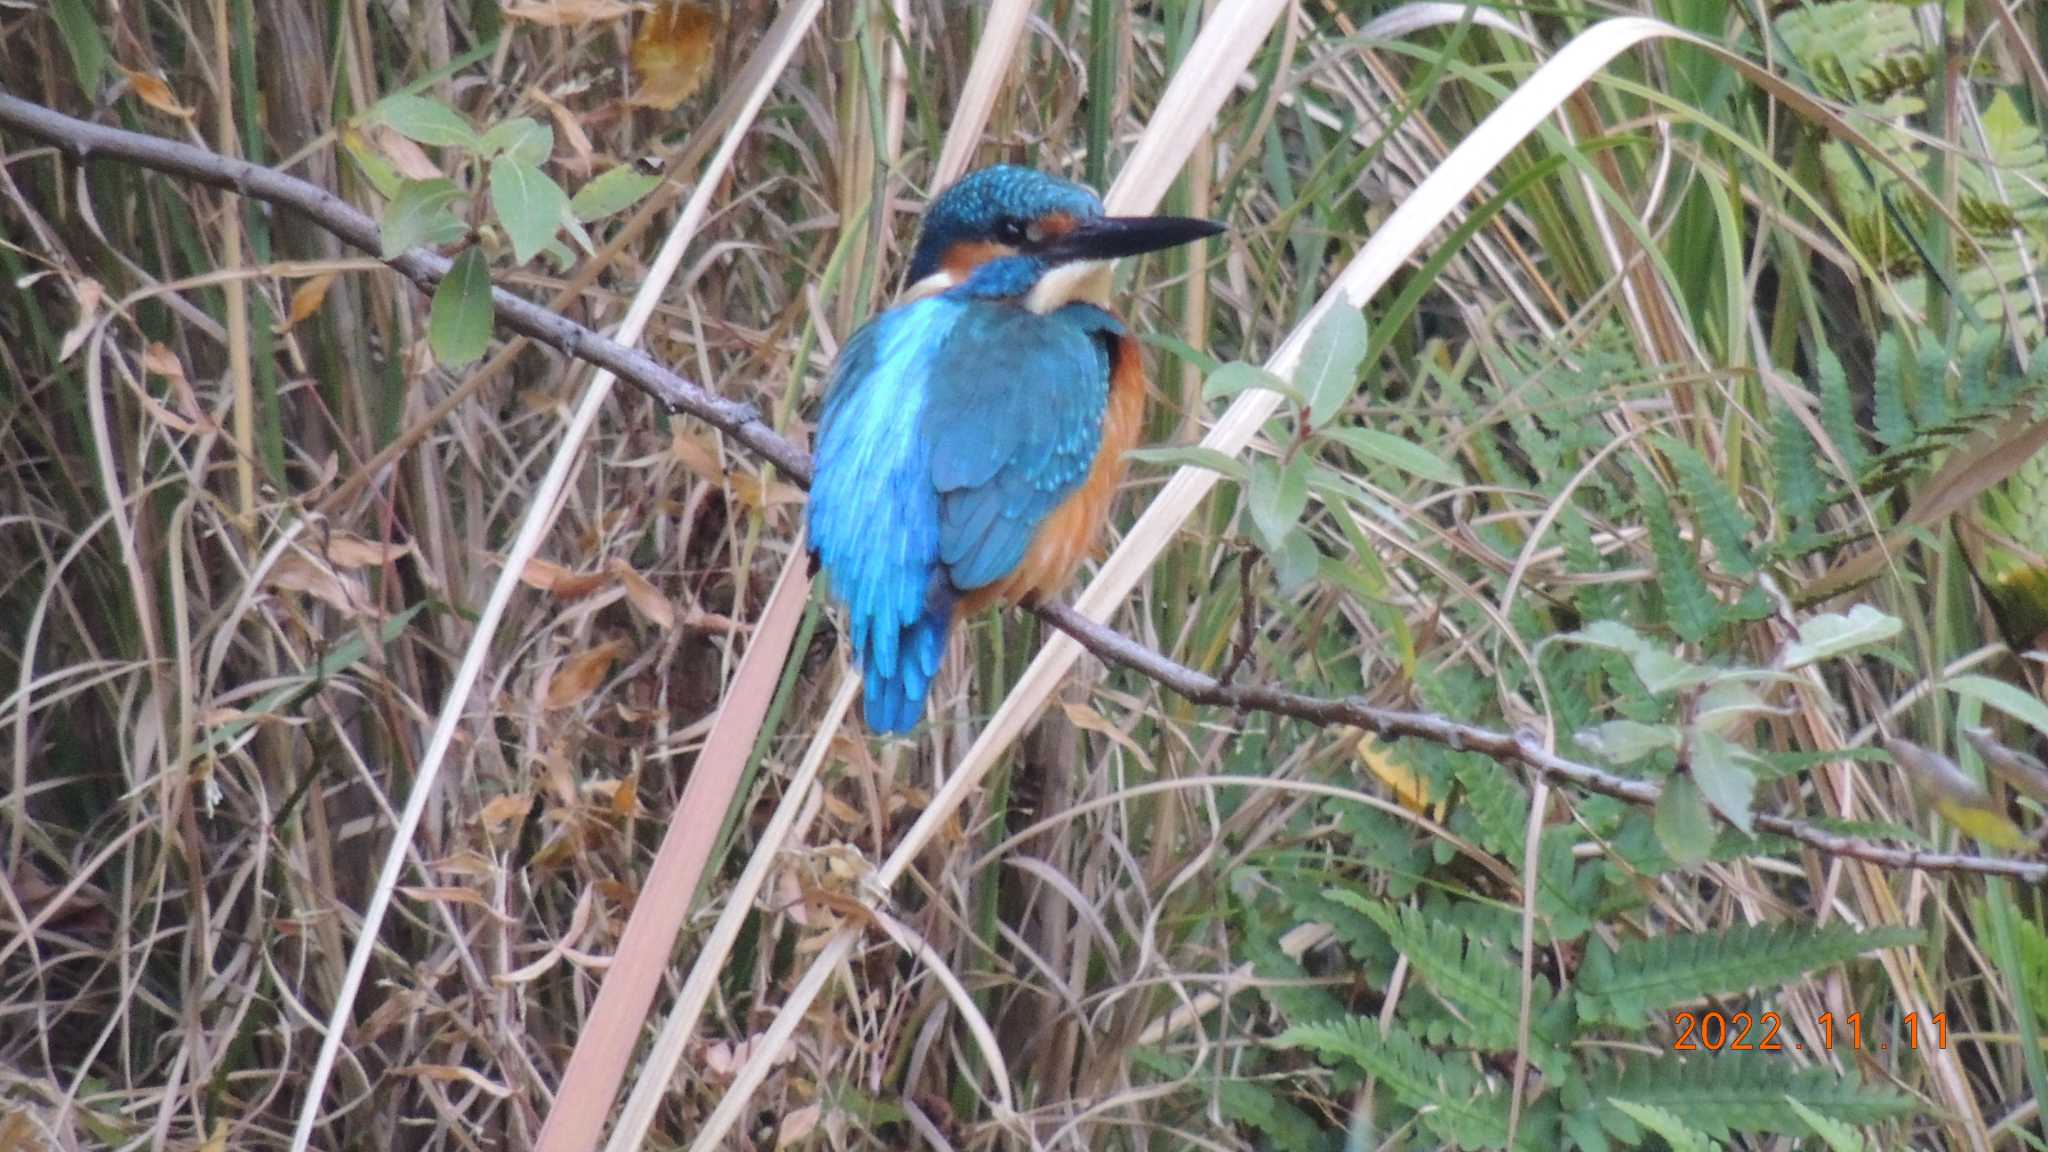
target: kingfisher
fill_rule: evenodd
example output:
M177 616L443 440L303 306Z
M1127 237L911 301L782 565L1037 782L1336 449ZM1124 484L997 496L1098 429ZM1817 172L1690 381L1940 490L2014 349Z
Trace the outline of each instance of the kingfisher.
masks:
M968 174L935 198L924 215L899 301L848 337L830 376L818 428L808 519L811 554L846 611L849 637L863 676L863 715L871 732L897 735L917 726L954 621L1000 603L1030 603L1057 594L1099 534L1141 426L1147 386L1137 342L1109 305L1112 261L1199 241L1224 230L1212 221L1168 216L1110 217L1096 193L1080 184L1023 167L996 166Z

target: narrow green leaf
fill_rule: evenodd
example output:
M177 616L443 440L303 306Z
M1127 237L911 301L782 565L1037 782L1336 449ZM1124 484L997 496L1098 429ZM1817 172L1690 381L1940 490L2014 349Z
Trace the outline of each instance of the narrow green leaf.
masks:
M1257 366L1240 362L1222 364L1205 382L1203 393L1205 401L1233 397L1242 392L1257 388L1275 392L1298 404L1305 403L1302 394L1291 384Z
M405 181L385 209L380 222L381 254L387 261L415 246L433 247L458 241L466 235L466 227L451 209L463 197L459 188L449 179L435 179L422 181Z
M500 122L489 129L482 137L480 151L487 155L499 156L522 163L536 166L545 162L552 153L554 141L553 129L548 125L531 118L519 117Z
M54 0L51 12L72 62L82 90L89 101L97 97L104 78L108 54L106 44L88 0Z
M1369 329L1361 311L1341 303L1327 312L1310 334L1294 379L1298 391L1307 398L1312 427L1322 427L1337 415L1354 394L1369 341Z
M1747 835L1753 830L1752 806L1757 779L1745 761L1754 759L1745 751L1715 732L1695 729L1691 737L1690 772L1704 797L1735 826Z
M1244 482L1249 477L1249 469L1243 460L1201 445L1170 445L1133 449L1124 454L1128 460L1174 467L1195 467L1214 472L1238 482Z
M1655 806L1653 824L1659 843L1678 866L1687 869L1696 867L1708 859L1718 833L1704 796L1690 776L1677 775L1667 783Z
M571 201L571 209L577 220L593 222L621 211L637 203L661 183L661 176L644 172L631 165L619 165L582 184Z
M1327 429L1323 434L1341 444L1362 462L1384 464L1434 482L1453 487L1462 485L1466 480L1454 462L1404 438L1374 429L1346 427Z
M1277 554L1284 548L1286 537L1298 522L1307 505L1310 461L1306 454L1298 454L1290 460L1284 462L1262 457L1253 462L1247 499L1254 529L1268 553Z
M1966 675L1948 679L1944 685L1955 693L1981 702L2028 724L2048 736L2048 705L2028 692L2008 683L1977 675Z
M500 224L511 241L516 262L523 265L553 240L568 208L568 198L558 185L533 165L505 157L491 161L489 178L491 203Z
M491 283L484 255L479 248L471 247L456 257L449 273L436 288L430 310L429 345L442 367L457 368L477 360L488 346L492 328Z
M442 102L416 95L398 94L384 98L373 109L373 115L403 136L421 144L440 147L455 147L476 150L481 143L469 122L459 113Z

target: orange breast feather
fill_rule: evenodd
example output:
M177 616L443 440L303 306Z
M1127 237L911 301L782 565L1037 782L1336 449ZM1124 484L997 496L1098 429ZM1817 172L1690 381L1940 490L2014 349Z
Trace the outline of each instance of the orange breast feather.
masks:
M1043 521L1018 567L1007 577L966 596L963 606L970 613L996 602L1029 603L1054 595L1070 580L1076 568L1098 540L1114 496L1125 472L1125 453L1135 446L1141 431L1146 384L1138 343L1128 336L1117 336L1112 361L1111 386L1098 450L1084 483Z

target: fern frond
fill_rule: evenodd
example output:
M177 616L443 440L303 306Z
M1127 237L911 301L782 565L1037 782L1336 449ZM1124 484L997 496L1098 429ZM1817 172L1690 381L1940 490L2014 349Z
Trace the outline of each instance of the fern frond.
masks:
M1464 1148L1493 1149L1507 1146L1507 1101L1505 1093L1484 1082L1469 1060L1438 1056L1400 1026L1383 1029L1373 1018L1357 1016L1292 1027L1272 1042L1279 1048L1306 1048L1326 1062L1348 1063L1375 1078L1403 1104L1417 1111L1419 1120L1435 1134Z
M1919 944L1922 934L1909 928L1882 928L1860 933L1841 924L1819 929L1787 924L1744 925L1723 932L1678 934L1625 940L1617 952L1600 945L1589 946L1576 978L1579 1012L1583 1019L1610 1021L1628 1028L1641 1028L1649 1012L1704 997L1781 986L1812 970L1836 964L1874 950Z
M1623 1115L1607 1101L1619 1098L1661 1109L1685 1125L1720 1140L1735 1132L1807 1133L1808 1124L1791 1105L1793 1100L1820 1114L1848 1124L1874 1124L1909 1115L1916 1107L1912 1097L1837 1077L1824 1067L1796 1068L1782 1060L1733 1058L1723 1054L1689 1060L1667 1057L1634 1060L1621 1072L1610 1066L1593 1070L1585 1083L1586 1104L1601 1109L1609 1126Z

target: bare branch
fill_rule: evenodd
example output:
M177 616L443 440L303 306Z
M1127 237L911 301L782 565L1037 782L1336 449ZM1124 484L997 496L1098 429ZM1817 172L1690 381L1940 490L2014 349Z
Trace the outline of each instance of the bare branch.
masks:
M1319 726L1349 725L1390 737L1410 737L1519 765L1545 779L1642 805L1654 805L1662 791L1655 783L1622 777L1551 753L1533 732L1498 732L1435 715L1377 708L1360 699L1315 697L1272 686L1227 684L1160 654L1061 603L1032 609L1046 623L1068 634L1099 659L1148 678L1196 704L1283 716ZM0 91L0 124L34 137L81 161L94 156L114 159L248 196L300 214L350 245L374 255L382 250L376 221L322 188L286 174L168 139L98 125L59 113ZM492 305L505 327L610 372L674 411L688 413L727 433L806 488L812 475L809 454L767 425L751 405L724 399L680 377L649 356L495 287ZM1830 854L1893 868L2003 876L2036 883L2048 880L2048 862L1988 858L1893 847L1828 831L1805 821L1759 814L1754 827ZM417 247L384 262L425 292L438 283L450 267L449 259Z

